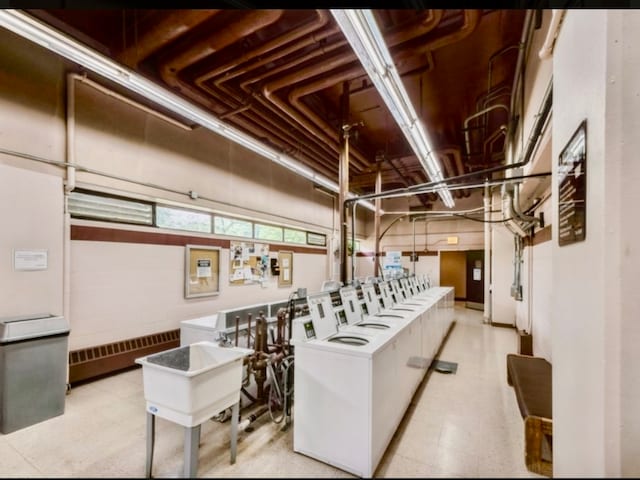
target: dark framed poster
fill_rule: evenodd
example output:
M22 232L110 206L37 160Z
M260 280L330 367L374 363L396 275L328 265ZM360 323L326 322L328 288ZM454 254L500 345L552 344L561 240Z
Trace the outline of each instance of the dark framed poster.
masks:
M587 185L586 168L586 152L587 124L585 119L580 125L567 144L559 155L558 174L558 241L560 246L568 245L586 239L586 189Z

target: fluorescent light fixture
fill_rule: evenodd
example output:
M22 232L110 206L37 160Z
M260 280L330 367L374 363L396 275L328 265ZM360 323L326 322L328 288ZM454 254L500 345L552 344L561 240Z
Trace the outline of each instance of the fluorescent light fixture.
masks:
M340 191L339 186L334 182L314 172L304 164L272 148L217 118L213 115L178 96L169 90L149 80L135 72L94 51L45 24L18 10L0 9L0 26L53 52L136 93L173 112L196 123L209 130L229 139L258 154L296 173L337 193ZM362 205L368 208L372 208L371 202L362 201Z
M431 181L443 181L441 168L433 155L431 145L423 125L419 120L402 82L371 10L336 9L331 12L375 86L392 115L404 134ZM447 187L443 185L438 192L445 206L449 208L454 207L454 201Z

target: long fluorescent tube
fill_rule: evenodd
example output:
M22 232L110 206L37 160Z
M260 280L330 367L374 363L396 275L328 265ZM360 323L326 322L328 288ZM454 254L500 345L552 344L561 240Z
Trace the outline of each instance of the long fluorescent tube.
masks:
M442 172L439 164L433 156L431 145L424 127L418 118L402 82L371 10L336 9L331 12L375 86L392 115L404 134L421 164L429 176L431 181L442 180ZM449 208L454 207L454 201L447 187L443 185L438 192L445 206Z
M105 56L87 47L28 15L17 10L7 9L0 9L0 26L17 34L122 86L209 130L227 138L299 175L339 193L339 186L334 182L313 171L308 167L295 159L273 149L232 126L225 123L208 112L183 99L165 88L158 85L135 72L117 63ZM374 204L362 201L362 205L375 212Z

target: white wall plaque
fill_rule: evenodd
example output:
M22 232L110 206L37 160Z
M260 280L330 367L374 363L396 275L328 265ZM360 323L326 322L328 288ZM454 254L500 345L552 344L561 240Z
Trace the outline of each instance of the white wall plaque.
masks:
M48 250L14 250L14 270L19 271L47 270L48 265Z

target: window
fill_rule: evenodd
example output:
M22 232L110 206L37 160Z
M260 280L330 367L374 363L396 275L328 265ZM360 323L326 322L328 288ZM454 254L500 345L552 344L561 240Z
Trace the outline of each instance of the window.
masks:
M193 211L163 206L156 206L156 225L159 227L208 233L211 233L211 215L207 213Z
M261 224L256 223L254 226L254 236L256 239L277 241L282 242L283 238L283 228L278 226Z
M326 235L309 232L307 232L307 244L312 245L322 246L326 246Z
M214 233L219 234L232 236L252 238L253 236L253 223L249 221L226 217L215 216L214 221Z
M284 231L284 242L302 244L306 244L306 232L302 231L285 228Z
M118 222L148 225L153 225L153 204L140 202L102 195L91 194L74 191L70 193L68 205L71 215L75 217L86 218Z

